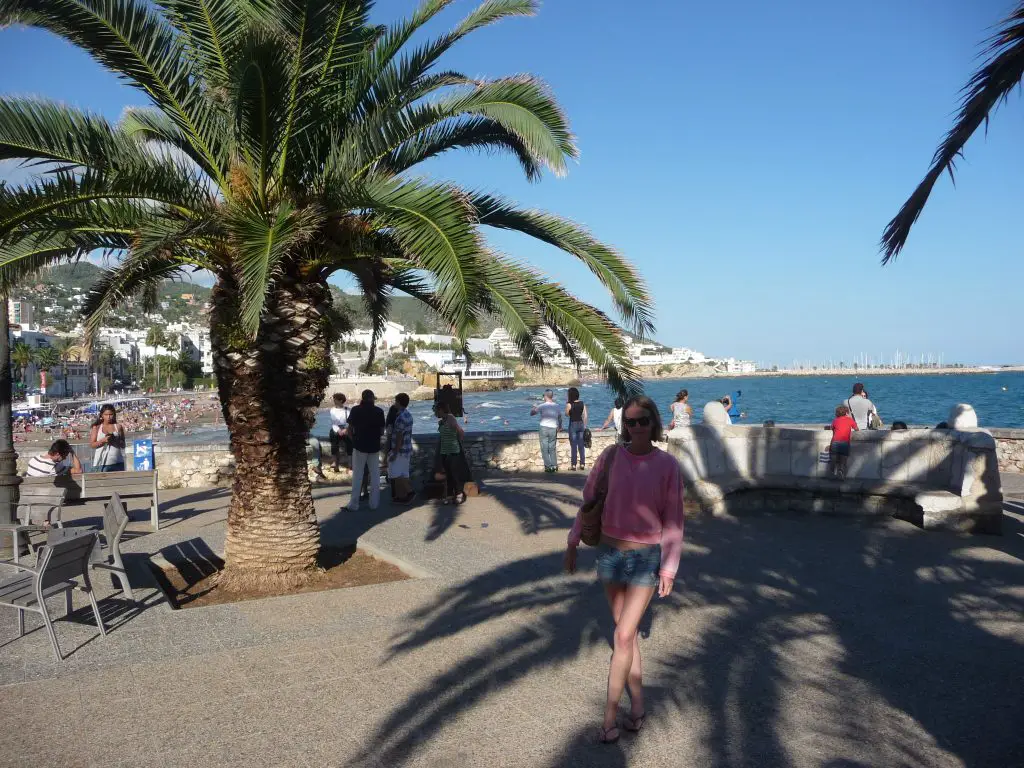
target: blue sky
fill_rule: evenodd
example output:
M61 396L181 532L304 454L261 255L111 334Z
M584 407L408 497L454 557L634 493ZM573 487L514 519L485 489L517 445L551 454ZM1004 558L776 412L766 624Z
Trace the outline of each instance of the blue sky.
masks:
M859 353L886 360L897 350L944 355L947 361L992 363L1024 361L1019 309L1024 273L1018 223L1024 196L1024 108L1016 95L997 112L987 135L970 141L954 187L942 180L896 265L880 268L877 243L884 227L925 172L935 146L951 123L959 90L977 64L981 41L1014 4L1009 0L866 0L860 3L814 3L807 0L619 3L608 0L547 0L537 18L506 21L463 42L444 64L483 77L530 71L550 83L571 118L582 154L566 178L527 183L511 158L470 154L434 160L424 171L572 217L624 252L646 277L656 304L659 340L708 352L783 364L797 360L852 359ZM45 95L117 117L125 106L143 100L58 39L31 30L0 30L0 92ZM588 271L560 253L522 237L495 236L499 248L533 263L592 303L607 309L606 295ZM380 0L374 13L380 21L390 20L414 7L404 0ZM475 5L464 0L442 15L430 31L442 31Z

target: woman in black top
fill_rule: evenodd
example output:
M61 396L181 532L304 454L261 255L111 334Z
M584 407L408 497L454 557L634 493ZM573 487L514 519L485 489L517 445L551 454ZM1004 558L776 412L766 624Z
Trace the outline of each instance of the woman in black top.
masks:
M588 417L586 405L580 398L579 390L575 387L569 387L565 414L568 418L568 433L571 451L571 470L577 470L577 453L579 457L579 468L584 471L586 462L585 457L584 432L586 428Z

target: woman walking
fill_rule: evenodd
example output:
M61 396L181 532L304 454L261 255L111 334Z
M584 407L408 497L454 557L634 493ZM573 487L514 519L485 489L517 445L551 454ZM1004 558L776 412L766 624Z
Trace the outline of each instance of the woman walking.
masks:
M615 624L613 652L608 678L606 705L598 740L606 744L619 740L618 708L624 689L628 688L632 708L621 725L626 731L639 732L646 718L642 686L642 662L636 630L656 590L662 598L670 594L681 555L683 532L683 493L681 471L675 458L652 444L661 438L662 428L657 407L649 397L635 396L626 403L623 415L623 439L629 444L612 446L603 451L584 488L584 502L593 502L605 487L601 522L601 536L596 566ZM583 519L579 513L569 535L564 565L569 574L575 572Z
M464 436L464 431L451 411L448 403L441 399L434 408L439 420L438 428L439 434L439 451L441 463L445 475L446 489L442 504L459 503L465 502L464 484L467 478L464 469L465 462L462 452L461 440Z
M586 429L588 418L586 405L580 398L579 390L575 387L569 387L565 412L569 422L568 431L571 453L571 464L570 469L574 471L577 469L577 453L579 457L579 469L584 471L586 463L585 456L584 433Z
M603 430L608 428L609 424L612 424L616 433L616 443L622 443L622 416L624 401L623 397L615 397L614 404L601 428Z
M104 472L125 471L125 450L126 442L124 428L117 423L116 410L112 404L105 404L101 409L99 417L93 422L90 434L90 446L94 451L92 463L93 471Z
M693 409L688 403L688 392L685 388L677 393L675 401L670 406L670 410L673 416L671 424L671 428L689 427L692 422Z

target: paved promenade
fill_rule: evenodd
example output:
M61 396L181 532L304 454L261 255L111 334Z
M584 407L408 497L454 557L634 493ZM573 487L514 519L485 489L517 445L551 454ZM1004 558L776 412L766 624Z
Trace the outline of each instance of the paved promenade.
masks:
M133 605L99 581L111 634L103 639L80 604L71 621L56 622L67 661L56 663L37 617L28 616L29 636L17 639L14 612L0 607L0 766L339 766L458 766L598 766L829 766L1008 766L1024 764L1024 687L1024 514L1024 503L1009 501L1003 537L971 537L921 532L908 524L790 516L688 521L678 588L669 599L657 600L642 630L650 718L644 731L609 747L592 743L603 701L611 625L593 574L593 552L581 554L582 573L572 578L559 574L563 541L580 495L581 475L507 476L487 481L488 495L456 508L420 507L346 513L347 489L328 487L315 492L325 540L356 539L408 564L421 577L390 584L172 612L143 567L149 553L186 552L200 568L204 553L222 548L227 490L165 492L167 528L155 535L132 523L139 535L124 544L142 604ZM98 506L77 507L78 522L98 523ZM1017 476L1003 484L1024 499L1024 482Z

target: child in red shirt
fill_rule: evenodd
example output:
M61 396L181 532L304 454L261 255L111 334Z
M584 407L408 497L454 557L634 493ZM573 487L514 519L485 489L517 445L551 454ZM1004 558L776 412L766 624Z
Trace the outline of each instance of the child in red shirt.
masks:
M830 476L840 479L845 479L850 451L850 443L852 431L858 430L856 422L850 415L850 409L845 405L839 405L834 412L836 416L831 425L833 434L830 446L830 455L829 470Z

